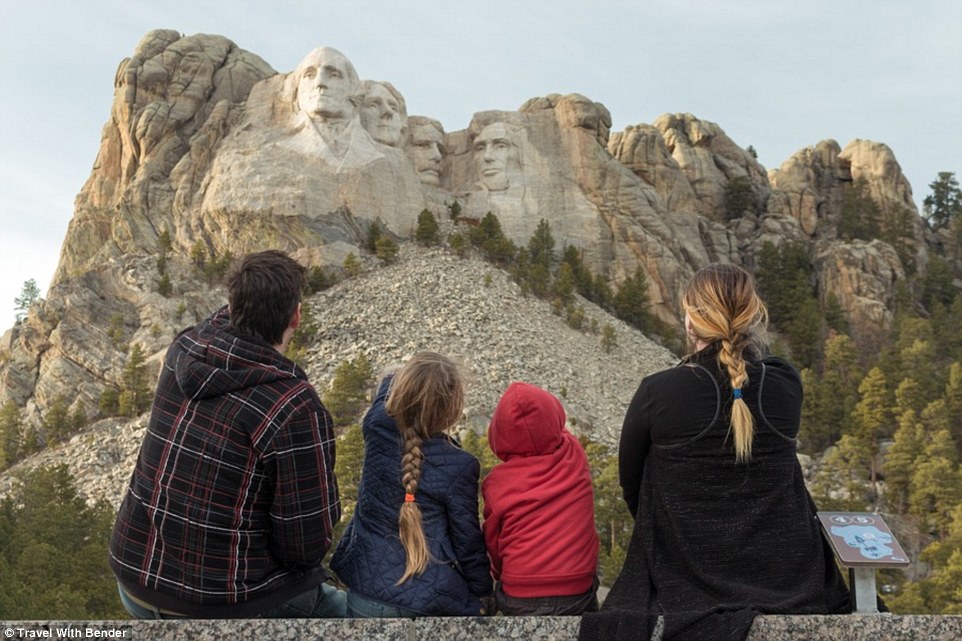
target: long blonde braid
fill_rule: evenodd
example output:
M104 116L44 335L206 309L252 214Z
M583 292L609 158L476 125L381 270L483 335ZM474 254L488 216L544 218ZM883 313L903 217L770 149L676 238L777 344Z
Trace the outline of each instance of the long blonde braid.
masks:
M423 439L412 426L399 426L404 442L402 457L402 482L405 492L405 500L401 505L399 517L399 536L406 553L406 565L404 573L397 583L401 584L412 576L422 573L427 566L429 556L426 538L423 529L421 510L414 499L420 479L423 459L422 445Z
M396 584L402 583L426 570L430 555L423 528L421 511L416 501L416 497L424 456L422 448L424 439L443 433L459 421L463 410L464 383L456 365L445 356L432 352L419 352L413 356L396 375L385 408L396 421L403 440L401 467L401 481L405 494L399 513L399 536L406 553L406 570Z
M727 371L733 395L729 432L734 434L736 461L743 462L750 460L754 433L754 419L741 392L750 383L744 353L747 348L761 342L759 331L767 322L767 309L757 293L751 275L742 268L728 264L711 264L696 273L687 287L683 300L683 306L691 322L693 333L700 340L719 343L718 362Z

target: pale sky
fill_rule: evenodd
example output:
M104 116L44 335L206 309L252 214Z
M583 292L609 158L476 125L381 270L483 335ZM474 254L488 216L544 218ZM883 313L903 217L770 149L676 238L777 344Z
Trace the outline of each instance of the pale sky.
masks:
M578 92L609 107L616 132L631 124L652 123L660 114L686 112L719 125L740 147L754 146L764 167L776 168L796 151L831 137L843 147L857 137L889 145L909 180L919 207L938 171L952 171L962 179L962 2L919 0L650 0L571 2L560 0L489 0L469 2L429 0L403 2L275 0L224 2L188 0L35 0L0 4L0 334L13 324L13 302L25 280L33 277L46 294L76 197L90 173L109 114L117 65L151 29L174 29L186 35L205 33L225 36L282 72L291 71L305 54L319 46L333 46L350 57L362 78L391 81L405 97L409 113L438 118L448 132L465 128L476 111L515 110L530 97Z

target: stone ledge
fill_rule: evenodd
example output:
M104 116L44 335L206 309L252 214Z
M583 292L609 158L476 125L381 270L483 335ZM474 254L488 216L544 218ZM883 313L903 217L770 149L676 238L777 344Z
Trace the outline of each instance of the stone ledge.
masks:
M269 641L289 641L324 638L346 641L377 639L384 641L450 640L479 641L501 641L511 639L530 641L560 641L577 639L579 617L513 617L469 618L451 617L446 618L394 619L299 619L277 620L263 619L152 621L0 621L0 641L9 639L52 638L121 639L143 641L220 641L226 638L254 638ZM748 637L749 641L870 641L957 641L962 638L962 616L885 615L815 616L761 616L757 618Z

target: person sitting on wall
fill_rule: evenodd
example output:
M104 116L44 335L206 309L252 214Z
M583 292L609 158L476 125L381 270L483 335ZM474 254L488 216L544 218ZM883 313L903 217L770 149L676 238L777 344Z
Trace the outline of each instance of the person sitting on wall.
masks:
M830 614L851 612L851 598L823 535L795 452L802 405L802 385L799 373L789 362L769 354L763 336L768 313L749 272L732 264L711 264L699 270L688 284L682 302L692 353L676 367L645 377L629 406L622 430L619 451L619 474L625 500L636 521L623 568L599 612L586 614L581 621L580 640L649 638L659 614L664 616L663 640L744 640L757 613Z
M147 431L111 536L108 561L118 581L122 604L136 618L341 617L346 613L346 594L326 584L328 576L321 562L332 543L332 532L341 512L334 469L335 451L333 422L303 370L283 354L301 319L300 297L305 281L305 268L280 251L267 251L247 255L235 266L228 280L229 303L209 318L180 334L168 349L157 386Z
M565 428L566 418L562 404L554 395L536 386L516 381L508 387L495 409L488 431L488 441L491 449L502 462L494 466L483 481L484 513L483 529L494 576L498 580L495 593L499 612L509 615L575 615L597 610L597 573L599 541L595 526L592 482L588 459L580 441Z

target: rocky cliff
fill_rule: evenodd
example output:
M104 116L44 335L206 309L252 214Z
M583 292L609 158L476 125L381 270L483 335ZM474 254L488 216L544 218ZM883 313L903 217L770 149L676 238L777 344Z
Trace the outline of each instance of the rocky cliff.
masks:
M429 349L448 354L460 364L468 379L463 429L484 430L500 395L512 381L522 380L544 387L562 398L572 431L612 445L617 442L625 409L643 376L674 364L678 360L661 346L584 300L586 330L573 329L544 301L523 295L519 287L504 273L479 260L458 258L443 250L424 250L404 245L396 265L380 266L372 260L362 274L306 299L305 304L318 330L308 341L306 373L322 395L333 379L336 366L364 354L377 372L399 362L419 350ZM51 463L66 463L88 497L104 498L117 505L129 479L147 423L147 415L134 419L104 419L64 443L20 463L20 469ZM607 351L595 326L602 327L607 323L614 329L616 344ZM0 475L0 496L7 490L13 474ZM157 341L169 343L174 329L166 327ZM219 307L224 299L211 298L210 305Z
M551 95L530 99L516 111L479 111L463 131L444 132L436 120L407 114L402 93L386 82L364 81L344 54L324 47L311 51L291 73L281 73L224 37L161 30L148 33L116 71L114 100L90 178L80 192L47 299L4 336L0 350L0 403L12 399L36 421L58 396L66 395L93 415L103 388L117 385L129 345L140 344L156 365L175 329L197 320L219 304L224 294L195 267L266 247L284 248L306 264L338 269L350 253L361 256L366 231L374 223L400 242L412 237L418 214L425 208L445 219L448 205L458 203L468 224L491 210L515 243L525 244L541 219L548 220L557 243L576 247L589 267L615 287L640 266L646 273L653 313L668 323L678 322L678 295L692 272L710 261L730 261L752 268L764 242L798 241L810 248L820 297L833 292L855 325L883 329L889 322L896 283L906 277L905 255L882 241L844 241L837 232L845 187L859 180L881 206L906 208L912 228L908 250L917 269L925 264L931 241L911 199L911 190L890 150L883 144L856 139L843 148L831 140L800 151L776 170L767 171L717 125L688 114L669 114L613 134L607 108L581 95ZM490 367L509 368L527 357L504 330L508 306L486 310L487 323L467 333L475 341L484 332L494 332ZM367 349L388 351L389 324L363 338ZM583 361L580 352L562 352L566 376L576 377ZM747 199L733 212L728 194L734 181L747 188ZM345 307L356 297L343 288L325 307ZM475 282L465 282L456 294L470 308ZM438 326L433 340L447 340L454 327ZM584 408L598 417L619 410ZM357 320L375 312L372 308L357 308ZM397 310L419 319L420 310ZM315 362L334 362L336 353ZM159 287L165 275L171 291Z

